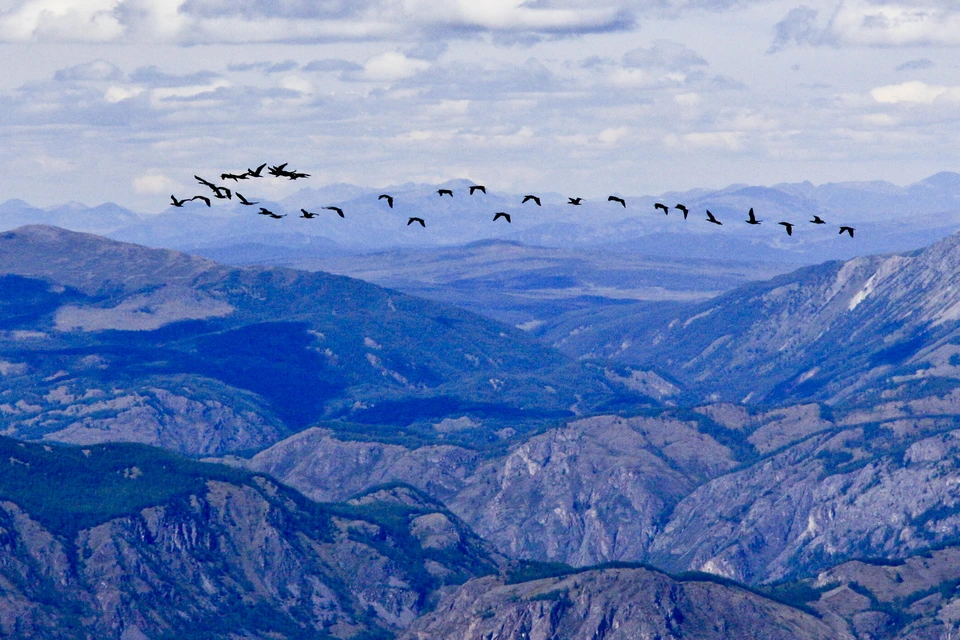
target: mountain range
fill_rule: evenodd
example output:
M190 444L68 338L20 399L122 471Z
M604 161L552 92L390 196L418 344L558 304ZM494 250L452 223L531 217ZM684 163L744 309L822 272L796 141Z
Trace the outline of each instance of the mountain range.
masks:
M614 299L644 280L643 269L697 274L706 264L643 256L606 256L577 269L579 249L550 249L500 241L448 248L395 250L358 257L356 269L413 290L434 279L438 301L483 291L472 312L340 275L253 263L241 267L46 226L26 226L0 235L0 418L7 437L0 439L0 573L6 582L0 626L5 634L72 637L229 637L487 638L496 636L593 638L680 637L939 639L958 632L960 603L959 429L957 235L911 251L833 261L783 272L781 263L762 275L731 267L694 281L692 300ZM609 288L599 306L564 291L546 316L550 277L558 289ZM496 312L495 287L534 299ZM908 192L952 188L948 175ZM530 263L510 274L510 255ZM525 312L541 322L518 330ZM621 264L623 277L606 274L611 264ZM832 202L817 191L808 200Z

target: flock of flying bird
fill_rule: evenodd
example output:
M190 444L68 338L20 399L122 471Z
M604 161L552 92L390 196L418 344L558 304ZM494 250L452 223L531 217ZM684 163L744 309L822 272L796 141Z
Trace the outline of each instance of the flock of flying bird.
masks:
M265 167L271 176L295 180L309 177L310 174L286 169L287 163L268 167L265 162L255 169L248 169L243 174L226 173L220 174L221 181L232 180L238 184L242 180L265 177L261 174ZM237 191L221 186L195 175L196 181L212 190L214 198L232 200L234 195L242 205L251 206L258 205L259 201L250 201ZM211 198L203 195L197 195L190 198L178 199L171 194L172 206L183 207L186 202L199 201L211 207ZM278 214L264 207L260 207L258 213L274 219L284 218L288 214ZM528 194L523 196L521 204L532 202L537 206L542 206L541 198L535 195ZM763 221L757 219L753 208L750 208L746 224L759 225ZM502 219L511 224L511 214L504 212L495 212L493 222ZM394 197L388 194L380 194L377 200L385 200L388 207L392 209L394 205ZM792 236L795 223L782 221L777 223L784 227L788 236ZM324 206L323 209L332 211L341 218L346 218L342 208L335 206ZM478 192L487 193L484 185L473 185L468 188L471 196ZM839 235L846 233L853 238L855 228L850 226L839 226ZM422 227L426 226L423 217L409 217L407 226L417 223ZM625 199L612 195L607 198L608 202L619 203L623 208L627 206ZM575 206L583 205L583 197L569 197L567 204ZM301 209L301 218L307 219L316 218L320 214ZM719 225L724 224L706 209L707 222ZM438 197L454 196L453 190L442 188L437 190ZM682 204L677 204L674 208L682 213L686 221L690 210ZM655 203L654 210L662 210L664 214L669 214L670 207L661 203ZM810 223L820 225L827 223L818 215L814 215Z

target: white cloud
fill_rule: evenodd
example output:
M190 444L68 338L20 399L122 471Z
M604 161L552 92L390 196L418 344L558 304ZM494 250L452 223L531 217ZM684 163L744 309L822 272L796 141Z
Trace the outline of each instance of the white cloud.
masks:
M664 139L664 144L667 148L678 149L686 151L695 151L707 149L718 149L732 151L739 151L742 147L742 133L735 131L714 131L712 132L694 132L683 134L668 134Z
M71 41L106 42L114 40L122 35L123 27L113 12L120 0L24 0L17 7L0 13L0 40L22 42L33 40L48 41Z
M143 93L144 89L141 87L134 87L112 86L105 91L104 98L108 103L116 103L133 98Z
M948 91L948 87L928 84L918 81L912 81L894 85L890 85L874 88L870 93L874 100L879 103L889 104L906 103L916 103L929 104Z
M148 195L163 194L174 191L181 186L178 182L159 172L155 172L151 171L138 176L132 181L132 185L135 192Z
M391 51L370 58L364 65L363 77L368 80L381 81L393 81L412 76L421 71L430 67L430 63L423 60L412 59L399 52Z
M821 22L819 12L807 6L794 7L776 26L776 35L768 52L776 52L791 44L845 46L960 46L960 7L940 5L928 0L900 1L843 0L825 23Z

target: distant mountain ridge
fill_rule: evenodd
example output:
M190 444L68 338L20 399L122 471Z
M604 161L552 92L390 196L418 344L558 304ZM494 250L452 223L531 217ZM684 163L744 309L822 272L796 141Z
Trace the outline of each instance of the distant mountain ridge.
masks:
M40 210L16 199L0 204L0 230L38 222L158 247L183 249L214 248L258 241L277 248L304 246L311 238L324 240L314 247L319 251L352 252L401 247L430 247L458 245L494 237L547 247L578 247L618 245L623 249L677 257L711 255L704 239L734 247L743 259L771 259L770 251L785 261L812 263L875 253L915 249L960 229L960 173L942 172L903 188L886 182L786 183L765 187L738 184L714 190L700 188L657 195L626 195L627 209L606 201L606 197L587 198L583 207L568 207L565 195L543 193L544 207L520 204L521 193L501 193L491 186L486 194L466 195L470 180L452 180L440 185L408 184L376 189L340 184L307 188L277 201L262 199L260 205L291 215L282 222L256 215L256 207L244 207L233 201L209 208L195 202L183 208L170 207L158 215L138 214L109 203L91 208L71 204ZM827 230L808 227L805 222L816 213L828 220L831 230L842 224L855 224L860 235L856 243L838 243ZM746 234L732 232L752 206L767 224ZM691 210L691 220L684 221L677 210L667 217L652 209L656 201L672 206L683 201ZM785 219L798 223L798 233L789 239L775 223ZM721 230L702 222L705 207L726 223ZM426 217L427 229L407 230L407 216ZM507 211L513 215L513 224L491 222L494 211ZM320 208L331 204L343 207L348 216L343 220ZM300 207L321 213L319 220L297 220ZM389 208L376 197L386 190L396 196L395 207ZM453 188L455 197L439 199L437 188ZM256 184L249 184L247 196L256 197Z

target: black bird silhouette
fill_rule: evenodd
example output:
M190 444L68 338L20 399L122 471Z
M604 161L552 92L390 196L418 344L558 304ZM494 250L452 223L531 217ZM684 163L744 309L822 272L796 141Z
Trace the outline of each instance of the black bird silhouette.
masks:
M240 192L235 192L235 194L240 201L244 205L254 205L259 203L259 201L248 201Z
M793 228L795 225L791 223L787 222L780 222L777 224L784 226L786 230L788 236L792 236L792 232Z
M810 221L811 223L816 224L826 224L818 215L814 215L814 219Z
M437 192L440 197L444 195L448 195L452 197L454 195L453 194L452 190L448 189L439 189Z
M259 215L265 215L275 219L279 219L286 216L286 214L279 215L265 208L260 207Z
M581 205L583 199L582 197L574 198L568 197L568 204L573 205L577 205L577 206Z
M255 170L248 168L246 174L247 176L252 177L258 177L256 178L262 177L261 173L264 167L266 167L266 163L263 163Z
M418 217L411 217L408 221L407 226L411 225L412 223L417 222L423 227L425 227L425 223L423 219Z
M689 210L688 209L685 205L681 204L678 204L674 207L679 210L683 213L684 220L685 219L686 221L688 214Z
M297 172L284 172L283 175L291 180L295 180L297 179L310 177L310 174L301 172Z
M244 180L249 178L247 173L240 174L226 173L222 173L221 176L221 180L231 179L235 181Z
M283 176L285 167L289 163L285 163L276 166L272 166L268 168L268 174L278 177Z
M762 221L756 219L753 208L750 208L748 213L749 219L745 221L749 224L756 225L760 224Z
M392 209L394 200L392 196L385 194L381 194L378 198L378 200L386 199L387 201L388 207Z
M215 197L221 199L231 199L232 197L230 189L218 186L196 175L194 177L202 184L213 190Z
M189 198L177 200L174 195L171 195L172 205L176 207L183 207L184 203L196 200L200 200L206 203L207 207L211 206L210 199L204 196L196 196Z
M502 212L496 212L493 221L495 221L500 218L504 218L509 223L511 223L511 217L508 213Z
M854 235L855 228L847 226L841 226L840 229L839 234L848 233L848 235L853 239Z
M708 210L706 210L707 218L708 222L710 222L718 225L722 225L722 222L721 222L715 218L713 214Z
M663 211L666 215L668 215L668 211L669 209L667 205L661 203L657 203L654 205L655 209L659 209Z
M608 197L608 201L613 202L617 202L621 204L624 208L626 207L626 203L624 199L616 196L610 196Z
M523 199L521 204L525 203L531 200L534 201L537 206L541 206L541 200L538 196L532 195L524 195Z
M344 213L342 209L338 207L334 206L325 206L324 209L329 210L335 211L339 216L339 217L344 218Z
M486 194L486 191L485 186L481 185L474 185L469 187L469 195L474 195L475 192L479 190L485 194Z
M300 216L301 218L310 219L315 217L319 214L309 212L302 208L300 210L302 215Z

